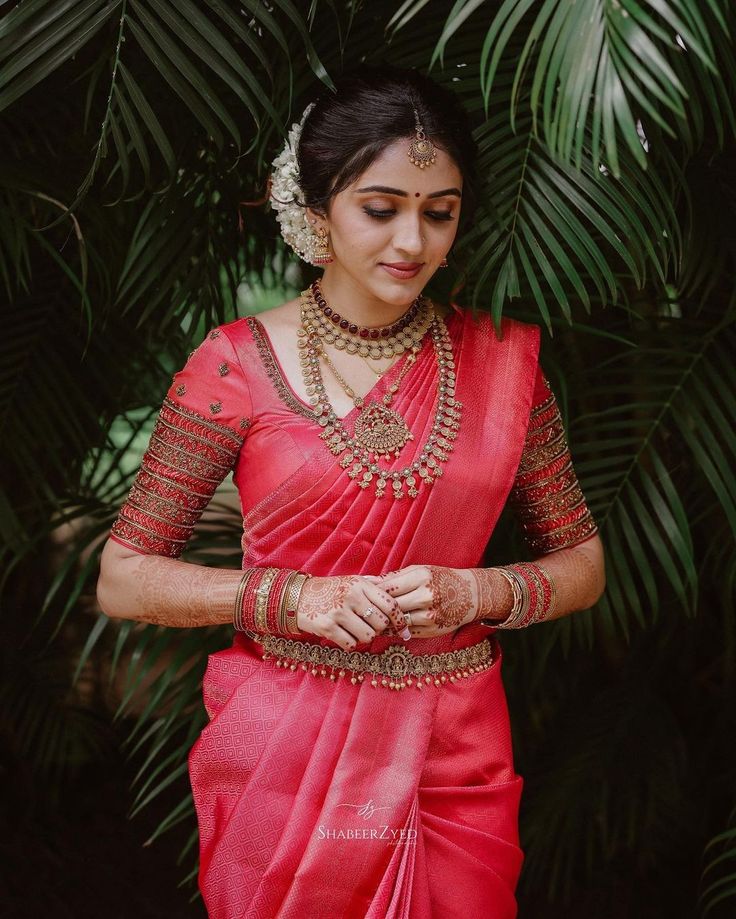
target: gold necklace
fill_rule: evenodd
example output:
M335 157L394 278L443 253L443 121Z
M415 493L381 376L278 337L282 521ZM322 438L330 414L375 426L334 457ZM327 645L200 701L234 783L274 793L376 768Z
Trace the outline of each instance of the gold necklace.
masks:
M375 459L381 457L388 459L393 455L397 458L404 445L414 437L404 418L390 406L404 378L416 361L416 356L420 350L420 346L415 344L397 378L382 397L381 403L371 400L366 404L364 397L358 396L340 373L326 352L322 341L316 338L313 342L315 353L321 355L348 396L361 411L355 423L355 436L360 445ZM324 385L320 374L320 382Z
M370 361L362 355L359 355L364 362L375 375L379 379L389 370L394 366L395 361L383 368L379 370L377 370L371 366Z
M417 459L400 470L381 469L377 461L379 456L386 455L382 439L387 421L395 423L394 416L406 427L404 420L388 407L394 393L388 393L382 398L383 404L370 401L366 418L367 429L359 427L360 415L351 436L335 413L325 389L320 370L319 338L308 314L308 290L302 293L302 327L299 331L298 345L304 382L318 422L323 429L320 435L333 455L341 456L340 465L360 488L366 489L375 483L375 497L384 497L389 481L394 498L417 497L420 485L431 486L443 472L441 464L447 461L460 427L462 404L455 399L455 365L450 336L442 318L435 315L430 300L429 306L433 314L430 330L438 364L438 391L434 422L429 435ZM413 351L407 358L407 365L390 389L397 387L417 358ZM414 435L407 429L410 440Z
M386 357L398 356L410 349L417 342L421 341L431 325L432 313L428 307L426 299L419 297L412 307L412 319L399 332L375 339L364 339L351 333L349 320L341 320L349 324L348 330L344 330L325 317L314 296L313 289L309 288L302 292L302 299L307 317L311 322L317 335L336 348L376 360Z

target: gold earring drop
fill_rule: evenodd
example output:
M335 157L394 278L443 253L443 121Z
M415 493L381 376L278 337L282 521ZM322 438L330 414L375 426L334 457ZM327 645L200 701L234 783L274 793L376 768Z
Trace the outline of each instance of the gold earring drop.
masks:
M447 268L448 266L448 262L446 258L443 258L440 263L439 266L441 268Z
M334 260L329 248L328 237L328 230L324 227L320 227L315 235L314 244L314 255L312 260L312 264L317 265L324 265L332 263Z

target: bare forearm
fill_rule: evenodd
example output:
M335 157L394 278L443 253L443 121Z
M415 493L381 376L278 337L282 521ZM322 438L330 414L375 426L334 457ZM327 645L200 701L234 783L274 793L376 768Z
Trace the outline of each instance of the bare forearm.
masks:
M186 628L232 623L235 598L242 570L211 568L154 555L139 555L117 560L114 565L105 566L104 559L98 584L98 598L103 611L109 616L164 626Z
M534 561L553 580L556 596L553 612L545 619L555 619L592 606L601 595L605 586L605 570L602 543L597 535L576 546L544 555ZM476 619L504 620L511 611L513 599L510 584L496 568L468 569L477 601Z

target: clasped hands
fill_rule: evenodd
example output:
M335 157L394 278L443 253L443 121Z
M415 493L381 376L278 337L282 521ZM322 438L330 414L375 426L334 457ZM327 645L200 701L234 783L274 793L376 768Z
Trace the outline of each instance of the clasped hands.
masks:
M410 637L431 638L446 634L480 617L477 584L470 571L439 566L412 565L383 575L312 577L304 584L297 614L297 624L302 631L328 638L347 650L352 650L357 644L368 643L377 635L385 632L398 634L407 641Z

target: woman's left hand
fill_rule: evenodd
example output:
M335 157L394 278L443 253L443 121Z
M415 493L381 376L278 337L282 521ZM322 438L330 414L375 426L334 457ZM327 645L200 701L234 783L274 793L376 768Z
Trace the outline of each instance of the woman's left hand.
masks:
M408 626L413 637L430 638L449 633L477 618L478 606L477 588L474 578L466 570L438 566L410 565L405 568L379 576L367 576L398 602L401 609L408 617Z

